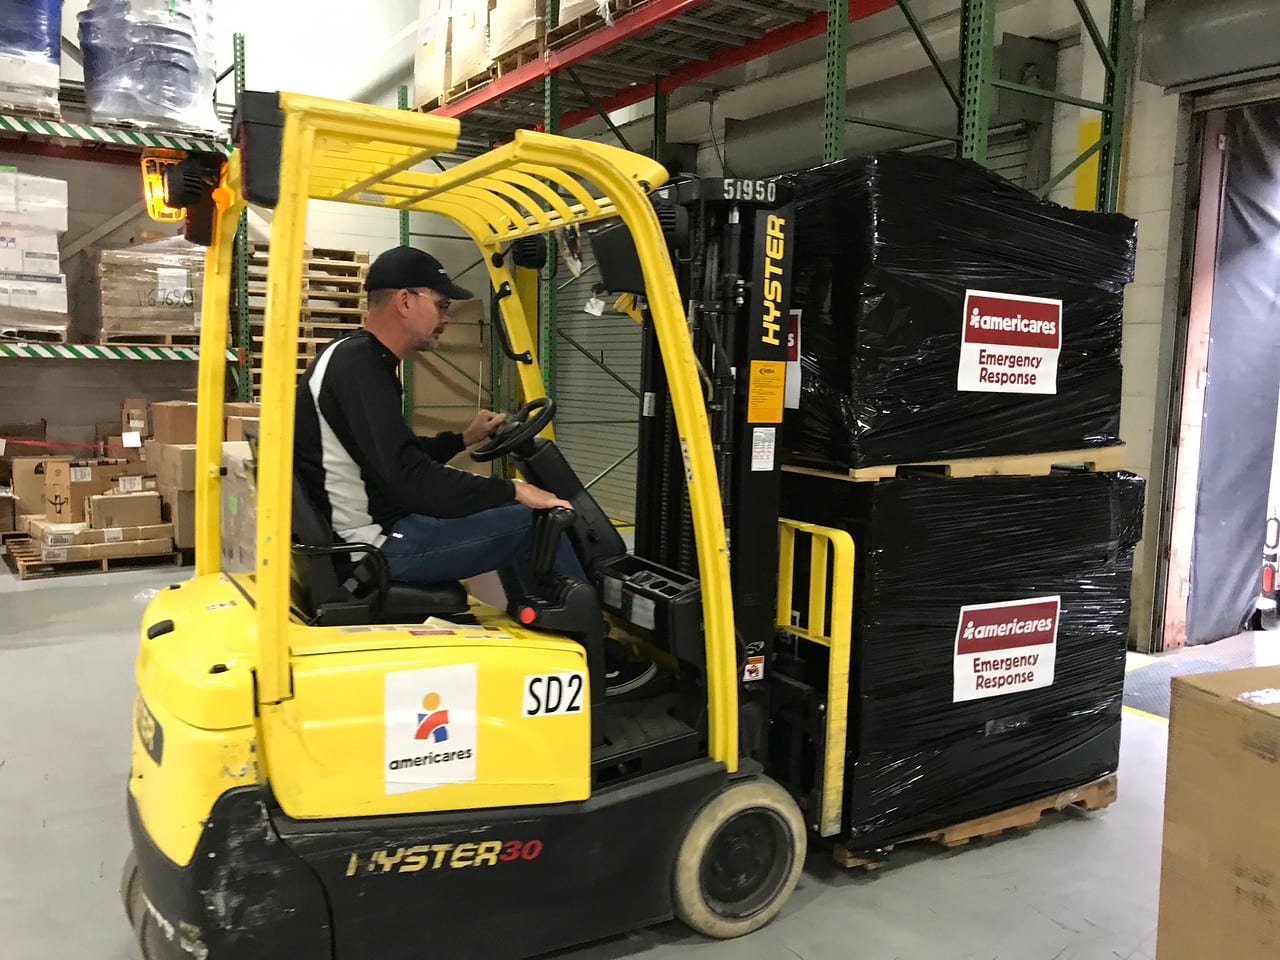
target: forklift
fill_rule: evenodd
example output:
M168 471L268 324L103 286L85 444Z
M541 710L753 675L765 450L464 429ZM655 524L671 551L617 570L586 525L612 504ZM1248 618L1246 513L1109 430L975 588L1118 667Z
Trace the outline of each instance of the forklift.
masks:
M184 209L186 237L207 247L199 374L195 575L152 599L141 627L127 813L132 840L120 891L145 960L530 958L676 918L713 939L747 935L776 916L799 881L810 834L833 836L841 826L853 547L846 533L778 519L781 428L792 220L788 199L774 182L669 178L658 162L614 147L534 132L438 173L417 168L456 147L459 121L296 94L246 92L237 109L230 157L191 156L162 171L166 207ZM510 467L573 505L536 515L532 545L538 591L488 607L456 584L394 583L376 546L340 541L293 477L294 387L307 209L312 199L449 216L482 250L498 312L493 321L526 402L475 455ZM579 228L591 239L605 285L641 329L644 348L636 543L631 551L547 434L556 406L545 394L513 268L543 234ZM256 468L256 556L251 573L222 572L220 542L222 411L234 231L247 202L272 210ZM606 696L602 650L607 634L659 665L660 678L627 697ZM551 561L566 536L585 571L580 579L556 574ZM797 545L810 540L808 590L793 582Z

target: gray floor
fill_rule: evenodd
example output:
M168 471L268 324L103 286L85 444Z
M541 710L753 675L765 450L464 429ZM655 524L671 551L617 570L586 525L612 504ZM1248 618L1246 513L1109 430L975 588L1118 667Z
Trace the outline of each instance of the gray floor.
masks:
M799 889L778 921L752 937L727 944L701 941L674 924L565 954L575 960L664 959L687 955L728 960L1113 960L1153 960L1166 728L1161 721L1126 713L1118 803L1097 815L1057 815L1033 831L947 853L936 848L899 850L889 867L871 875L838 871L820 851L813 854ZM9 960L131 960L137 957L117 899L118 872L127 847L123 808L133 690L131 666L145 593L171 581L176 571L127 573L21 583L0 567L0 957Z

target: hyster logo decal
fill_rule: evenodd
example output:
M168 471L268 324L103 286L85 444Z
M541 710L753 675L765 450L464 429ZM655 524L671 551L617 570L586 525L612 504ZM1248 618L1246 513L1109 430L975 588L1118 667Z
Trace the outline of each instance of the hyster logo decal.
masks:
M958 702L1036 689L1053 685L1056 654L1056 638L1061 600L1057 596L961 607L955 646L953 702Z
M448 729L449 715L447 709L440 710L441 698L439 694L433 692L428 694L423 698L422 705L427 713L418 712L418 728L414 739L423 740L430 739L437 743L448 741Z
M781 278L783 271L782 263L786 252L785 219L771 214L767 219L764 265L762 343L776 346L780 344L779 335L781 330L783 287Z
M384 730L384 788L386 793L394 794L431 788L442 784L468 782L475 780L475 755L477 747L476 692L476 665L472 663L390 672L385 675Z

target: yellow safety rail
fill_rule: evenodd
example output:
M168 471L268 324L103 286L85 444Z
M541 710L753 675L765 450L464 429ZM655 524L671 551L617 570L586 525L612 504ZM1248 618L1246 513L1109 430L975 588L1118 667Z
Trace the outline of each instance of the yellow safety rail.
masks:
M666 181L666 170L653 160L608 145L519 130L512 142L439 173L414 169L433 156L455 149L459 128L457 120L282 92L278 98L284 121L279 178L280 194L272 225L265 321L259 452L256 602L260 651L257 680L264 718L271 718L272 706L291 696L289 630L302 628L289 622L290 523L295 367L303 248L308 200L319 199L438 214L456 221L482 249L493 287L514 281L509 257L499 265L493 256L515 239L610 217L621 217L632 233L647 284L647 301L665 366L685 463L702 582L709 693L709 755L735 771L738 757L736 654L727 550L709 428L693 349L674 273L648 193ZM217 565L216 482L211 478L200 498L203 571ZM516 353L535 350L520 296L501 298L502 318ZM228 196L218 206L224 226L241 195L230 175L239 173L239 150L233 154L222 187ZM202 404L199 429L203 443L213 437L221 418L221 404ZM526 399L543 395L540 372L532 365L520 365L521 388ZM225 232L208 254L209 267L221 267L230 242ZM206 472L217 470L213 444L202 455ZM218 353L205 349L201 363ZM212 366L200 376L212 380Z
M854 567L854 542L847 532L813 524L779 518L779 563L776 626L795 637L828 648L828 676L818 833L824 837L840 832L844 789ZM793 599L796 533L810 537L810 572L806 626L802 628L789 622ZM832 588L828 599L828 569Z

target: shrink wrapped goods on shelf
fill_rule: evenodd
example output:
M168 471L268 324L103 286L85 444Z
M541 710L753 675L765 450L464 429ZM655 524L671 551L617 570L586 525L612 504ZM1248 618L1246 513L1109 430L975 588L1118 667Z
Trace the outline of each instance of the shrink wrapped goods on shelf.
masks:
M222 136L225 132L214 111L215 61L212 0L91 0L89 7L78 15L80 43L84 54L85 98L94 123L119 124Z
M1134 546L1141 536L1144 480L1129 473L1062 473L1045 476L954 479L928 475L859 484L840 478L784 471L783 499L792 517L851 531L856 547L844 840L851 850L868 852L922 832L972 819L1084 784L1116 771ZM784 656L774 669L799 675L825 691L825 661L820 657L790 662ZM799 563L795 583L808 584L807 565ZM801 598L791 618L802 618L807 605Z
M59 102L62 8L63 0L0 0L0 112L26 113L55 118L60 118Z
M0 165L0 337L20 337L32 334L64 340L69 326L66 279L62 273L59 251L59 234L67 229L68 196L66 180L30 175L13 166Z
M969 160L892 153L852 159L790 176L797 198L797 228L792 309L797 312L802 381L798 408L787 416L786 437L794 461L839 469L947 458L1043 452L1118 444L1123 292L1134 270L1135 222L1121 215L1072 210L1044 201Z
M199 332L204 270L204 249L178 236L117 249L98 250L95 273L99 299L98 319L102 333L194 334Z

